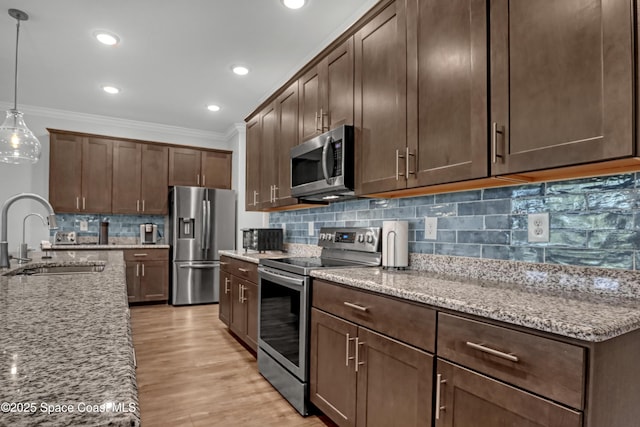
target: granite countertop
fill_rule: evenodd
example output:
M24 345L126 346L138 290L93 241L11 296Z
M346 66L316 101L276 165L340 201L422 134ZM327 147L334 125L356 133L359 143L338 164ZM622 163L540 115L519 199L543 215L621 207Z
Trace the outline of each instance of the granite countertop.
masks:
M136 426L140 424L134 361L125 279L125 267L122 253L118 251L55 251L50 260L40 260L37 253L31 253L34 259L30 264L18 265L13 260L10 268L0 270L0 274L10 273L22 267L46 264L105 264L104 271L71 275L37 276L0 276L0 406L0 425L23 426L70 426L83 425Z
M284 258L289 257L292 255L286 252L276 251L269 251L261 253L254 251L250 251L246 252L243 250L219 250L219 255L226 256L237 259L258 264L260 259L267 258Z
M505 322L580 340L592 342L600 342L640 328L640 300L626 297L618 297L614 294L606 295L568 288L522 285L457 277L416 270L396 271L379 268L314 269L310 275L314 277L434 306ZM596 282L603 278L593 277Z
M136 249L169 249L171 245L165 244L111 244L105 245L95 244L84 244L80 244L70 245L52 245L52 249L57 251L62 250L68 251L81 250L113 250Z

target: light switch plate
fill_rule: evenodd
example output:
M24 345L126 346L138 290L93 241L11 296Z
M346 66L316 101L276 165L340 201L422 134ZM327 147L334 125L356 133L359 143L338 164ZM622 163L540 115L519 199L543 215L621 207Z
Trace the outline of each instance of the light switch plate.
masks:
M545 213L537 213L528 215L528 242L549 242L550 235L549 230L549 213L547 212Z
M88 221L84 220L81 220L80 223L80 231L88 231Z
M438 218L436 217L425 217L424 219L425 225L424 236L426 240L436 240L437 238L437 222Z
M314 222L309 222L308 225L308 236L314 236Z

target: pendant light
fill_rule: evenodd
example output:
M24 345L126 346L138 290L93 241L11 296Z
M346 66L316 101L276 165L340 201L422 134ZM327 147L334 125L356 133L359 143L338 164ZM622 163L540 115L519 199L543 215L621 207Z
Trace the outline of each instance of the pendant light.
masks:
M25 12L15 9L9 9L8 13L12 17L16 19L16 46L14 84L14 103L13 108L6 111L6 118L0 127L0 161L13 164L23 164L36 163L40 157L41 151L41 144L31 131L27 127L23 118L23 113L17 110L17 90L18 68L18 44L19 38L20 22L28 20L28 16Z

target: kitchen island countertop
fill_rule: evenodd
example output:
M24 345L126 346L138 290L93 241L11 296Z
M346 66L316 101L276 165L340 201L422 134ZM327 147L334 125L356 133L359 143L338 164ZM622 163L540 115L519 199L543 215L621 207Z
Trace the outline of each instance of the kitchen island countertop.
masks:
M36 253L31 264L17 265L13 260L9 269L0 270L0 274L7 274L26 265L58 264L105 264L103 272L44 276L0 276L0 401L0 425L21 426L41 425L45 426L82 425L137 426L140 422L133 350L126 290L123 254L119 251L55 251L50 260L40 260Z

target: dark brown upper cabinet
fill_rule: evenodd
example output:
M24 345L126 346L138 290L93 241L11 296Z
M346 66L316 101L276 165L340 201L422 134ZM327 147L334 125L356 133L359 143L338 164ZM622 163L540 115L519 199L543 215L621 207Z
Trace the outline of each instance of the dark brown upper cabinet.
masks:
M210 188L220 188L231 189L231 153L224 151L213 151L201 150L194 148L169 147L169 186L198 186Z
M274 189L274 194L277 206L288 206L298 204L298 199L291 197L291 170L290 151L298 142L298 106L299 102L298 97L298 82L295 82L280 94L276 100L277 124L276 140L278 145L278 177L277 188Z
M384 9L361 28L354 36L355 46L355 146L356 194L360 195L397 189L406 187L404 176L404 157L407 145L407 111L406 96L407 68L406 17L404 0L391 1Z
M261 157L261 148L260 144L261 138L261 118L260 114L256 114L253 118L246 123L246 183L245 206L245 211L256 211L260 210L259 196L261 191L260 187Z
M100 138L50 132L50 158L49 197L54 210L61 213L77 213L81 212L96 213L111 213L112 179L112 164L113 158L112 141Z
M299 111L299 142L305 141L322 133L344 124L353 125L354 109L354 45L353 36L348 39L325 56L299 79L300 102Z
M160 215L168 213L167 197L168 177L168 147L125 141L114 141L113 186L112 213L125 213L155 214Z
M407 61L408 145L403 157L404 165L398 166L399 171L407 172L407 187L416 187L484 177L488 176L487 89L487 17L485 0L410 0L407 4L408 50Z
M491 173L495 175L537 170L618 158L633 155L633 110L634 94L633 73L634 55L633 2L629 0L570 0L556 1L500 0L490 2L490 40L491 85L490 114L492 145Z
M260 115L261 118L260 157L261 166L260 171L260 193L258 199L261 208L266 208L275 205L274 188L276 186L278 178L278 148L276 138L277 114L274 102L272 103L262 111Z

